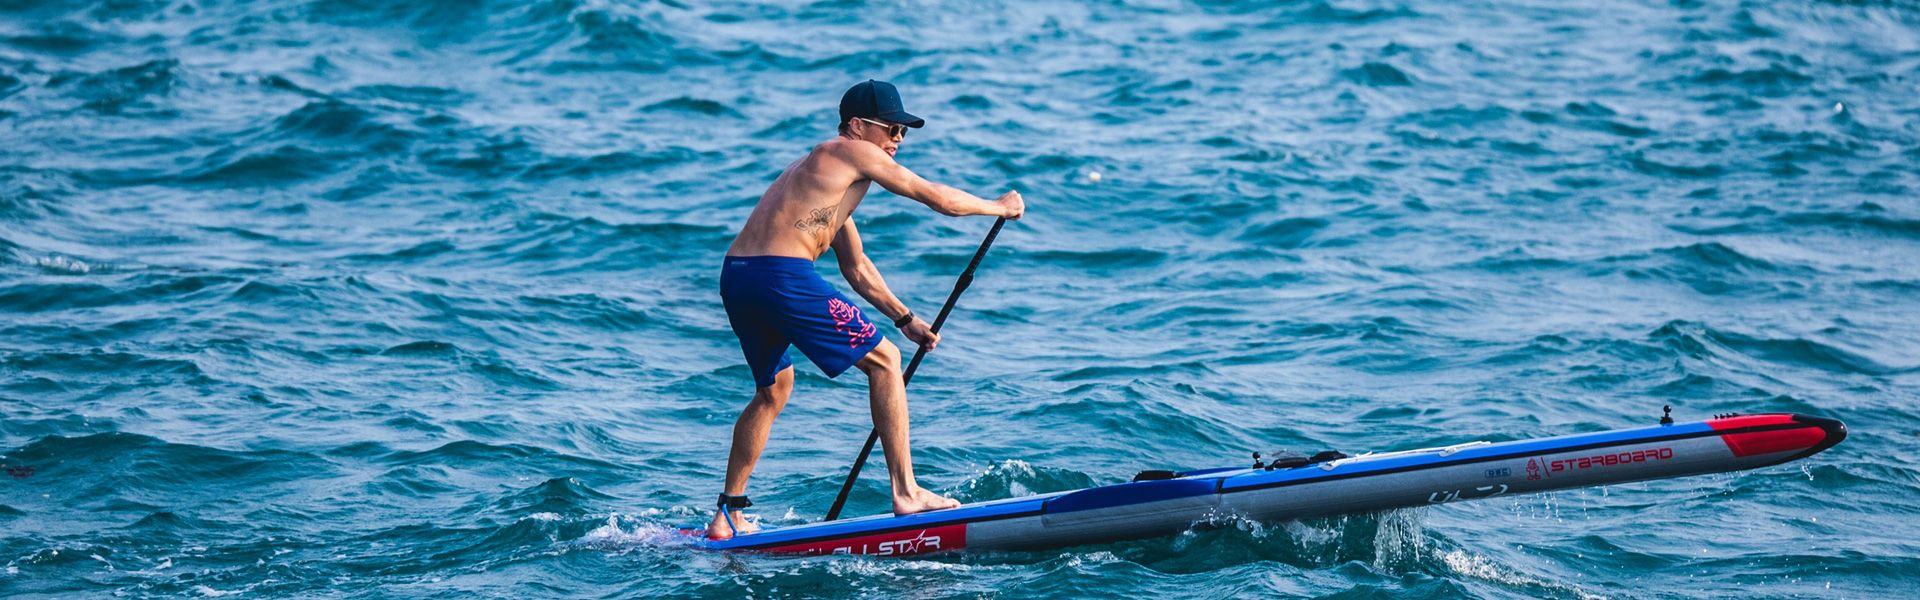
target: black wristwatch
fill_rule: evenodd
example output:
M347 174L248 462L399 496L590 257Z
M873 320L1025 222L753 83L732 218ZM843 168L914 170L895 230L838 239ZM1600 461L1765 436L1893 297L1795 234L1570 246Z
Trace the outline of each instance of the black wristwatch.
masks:
M903 328L915 319L915 315L910 311L908 313L899 318L894 321L896 328Z

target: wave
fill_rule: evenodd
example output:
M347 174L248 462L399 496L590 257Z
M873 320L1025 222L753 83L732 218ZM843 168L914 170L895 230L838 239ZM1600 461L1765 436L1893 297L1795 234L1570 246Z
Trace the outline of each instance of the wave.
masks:
M1777 220L1788 225L1825 227L1853 231L1861 231L1907 239L1920 240L1920 219L1912 219L1882 214L1885 209L1869 203L1852 212L1826 212L1792 213L1779 216Z
M1617 111L1602 103L1596 101L1569 102L1562 108L1565 113L1574 117L1572 124L1580 128L1627 138L1643 138L1652 136L1658 132L1652 129L1622 122ZM1536 112L1537 118L1529 119L1542 123L1555 123L1561 120L1550 113Z
M1187 106L1193 103L1184 93L1194 88L1192 80L1180 79L1174 81L1156 84L1149 81L1131 81L1112 87L1102 95L1103 105L1115 107L1140 107L1147 106L1165 109Z
M1873 375L1889 375L1901 371L1881 364L1862 355L1820 342L1802 338L1766 338L1708 329L1707 334L1715 341L1728 348L1746 355L1772 362L1792 364L1841 373L1859 373Z
M347 154L318 151L294 144L283 144L260 150L236 146L222 149L209 155L198 168L184 172L179 180L183 182L221 186L260 187L281 186L319 178L336 172L340 165L351 160Z
M1307 18L1310 22L1322 23L1369 24L1395 19L1412 18L1420 16L1418 12L1403 6L1397 6L1390 8L1344 8L1333 3L1321 1L1311 3L1301 15Z
M78 56L113 45L125 42L126 38L116 32L92 27L78 20L48 16L31 21L33 26L29 32L16 35L9 35L3 38L8 45L18 48L47 54L63 56Z
M566 0L534 3L517 12L496 17L500 32L484 42L493 53L506 54L501 64L536 69L552 75L612 71L655 74L698 65L728 64L747 69L772 69L802 71L833 67L849 67L844 62L864 59L873 53L846 54L811 62L775 52L752 40L724 39L708 34L706 25L716 20L726 21L725 13L703 15L691 8L673 3L643 7ZM762 7L761 12L777 9Z
M1627 165L1634 170L1647 175L1668 178L1691 179L1713 178L1727 174L1728 169L1726 165L1710 162L1699 164L1681 164L1666 162L1649 157L1646 151L1635 151L1626 156Z
M1159 572L1180 575L1207 575L1216 578L1233 573L1247 565L1281 565L1303 569L1323 568L1356 563L1391 573L1413 573L1447 574L1451 571L1442 563L1444 556L1429 538L1424 509L1408 509L1358 515L1264 524L1222 514L1194 524L1188 531L1171 538L1105 544L1082 549L1072 554L1092 561L1106 555Z
M596 294L567 294L558 296L536 295L523 295L516 298L517 303L531 313L528 317L537 321L571 323L601 331L616 332L637 332L659 323L657 317L628 303Z
M1684 81L1690 84L1705 86L1731 86L1749 94L1770 97L1778 97L1805 94L1813 81L1813 77L1779 63L1775 63L1761 69L1733 70L1721 68L1710 68L1687 77Z
M184 539L182 534L189 534L199 531L211 531L229 528L229 524L202 518L196 518L169 511L159 511L150 513L130 524L116 529L126 532L139 532L144 539L177 540Z
M977 502L1088 488L1097 485L1093 478L1084 473L1067 469L1043 466L1037 467L1019 459L1009 459L988 466L981 472L954 486L954 497L964 502Z
M1815 267L1769 260L1751 256L1719 242L1703 242L1680 246L1660 248L1651 251L1602 258L1592 264L1597 272L1619 272L1631 278L1674 282L1685 285L1702 294L1718 296L1759 293L1774 294L1797 294L1806 287L1804 282L1821 276L1821 270Z
M608 65L590 65L594 68L616 65L641 71L657 71L664 70L683 43L667 31L671 28L658 13L637 14L609 9L581 8L569 15L568 21L583 39L571 49L575 52L609 58ZM571 63L578 66L590 66L577 63Z
M1792 232L1797 228L1826 229L1853 234L1884 236L1897 239L1920 239L1920 220L1888 214L1886 208L1871 202L1863 202L1849 210L1832 210L1797 212L1781 212L1762 205L1752 205L1719 212L1703 212L1687 215L1686 220L1667 225L1674 230L1702 236L1723 236L1745 234L1778 234Z
M378 352L380 356L412 364L422 363L454 365L488 383L510 390L549 391L563 389L564 385L541 372L517 364L493 351L481 352L468 351L453 343L436 340L419 340L390 347ZM428 298L431 303L444 303L443 297Z
M458 252L459 248L451 242L444 240L432 240L413 244L401 249L388 252L351 254L341 257L342 260L354 262L407 264L421 264L432 258Z
M456 180L465 179L489 180L512 176L524 170L527 165L538 163L542 156L537 147L515 132L460 131L456 129L453 136L457 141L453 144L425 148L414 154L414 159L432 174Z
M234 290L230 298L243 303L264 304L287 302L316 302L322 300L317 290L301 285L255 280L251 280Z
M1802 338L1767 338L1725 331L1686 321L1671 321L1651 333L1650 337L1670 348L1691 357L1704 359L1719 356L1744 356L1768 363L1799 367L1807 367L1831 372L1876 375L1888 375L1909 370L1889 367L1860 354L1818 341ZM1697 385L1711 380L1690 379L1688 385Z
M1157 363L1142 365L1117 365L1111 364L1073 369L1051 376L1054 381L1071 382L1113 380L1131 378L1147 379L1163 377L1176 373L1213 374L1213 370L1204 361L1186 361L1177 363Z
M1125 400L1090 398L1062 401L1020 411L1016 416L1021 422L1044 428L1102 432L1154 432L1155 440L1184 447L1220 447L1225 440L1235 439L1230 432L1208 419L1194 415L1178 406L1151 399L1128 387ZM1055 377L1055 381L1076 381L1116 376L1129 377L1148 372L1115 373L1091 367ZM1156 370L1153 375L1164 376ZM1129 443L1117 439L1115 443Z
M106 432L76 437L48 436L7 453L9 463L33 466L37 471L34 477L47 482L66 496L60 502L80 502L100 506L124 500L151 499L156 492L172 497L225 494L235 490L287 482L310 477L332 469L325 461L306 453L281 450L236 451L189 444L173 443L139 433ZM160 517L157 523L180 522L174 518Z
M613 496L597 491L574 477L551 478L534 487L514 492L491 503L491 509L517 515L527 515L545 513L566 516L578 516L590 509L592 504L617 499Z
M1331 221L1323 218L1311 217L1295 217L1264 224L1252 225L1240 232L1235 238L1242 241L1260 244L1268 247L1286 249L1296 249L1306 246L1309 240L1331 225Z
M398 154L417 138L417 134L380 122L377 114L343 101L330 98L311 102L277 119L273 125L275 136L302 142L342 143L376 155Z
M1403 114L1395 118L1394 122L1434 129L1455 129L1474 130L1490 127L1508 120L1514 115L1513 111L1497 105L1490 105L1472 108L1462 105L1457 105L1446 108L1433 109Z
M23 80L13 74L0 69L0 100L4 100L18 92L27 88L28 84ZM0 118L4 118L14 113L6 112Z
M1458 267L1471 272L1504 273L1515 273L1539 270L1543 271L1566 270L1575 268L1579 263L1570 259L1538 256L1524 248L1513 248L1499 253L1463 263Z
M402 28L417 35L429 36L434 40L450 38L456 40L465 39L489 29L491 3L468 0L419 0L398 3L373 0L339 0L302 6L299 13L312 23L381 29ZM533 4L551 4L551 2L537 2Z
M1792 267L1749 256L1718 242L1705 242L1676 247L1662 248L1654 251L1655 255L1671 259L1680 263L1739 271L1756 272L1792 272L1800 270Z
M381 463L396 466L457 466L472 465L494 467L513 465L524 465L530 468L559 469L569 467L602 470L619 470L620 466L594 459L573 456L538 446L522 444L493 444L472 440L456 440L425 450L398 450L379 457Z
M19 371L55 374L67 380L104 378L114 381L136 380L151 383L166 381L176 384L199 385L214 382L197 362L185 359L159 358L130 353L94 350L83 352L53 351L12 353L0 358L0 364Z
M382 356L437 356L448 357L457 355L459 351L458 347L450 343L438 341L424 340L397 345L387 348L378 353Z
M706 116L721 116L737 118L745 117L728 105L714 100L684 96L674 98L653 103L641 108L646 112L660 112L678 114L690 114Z
M61 217L67 214L60 200L70 196L74 190L64 172L0 164L0 223L19 222L46 217ZM7 249L14 249L19 247L0 236L0 245Z
M718 260L718 255L684 251L688 248L725 249L732 232L730 227L667 222L609 223L594 217L571 217L550 213L532 213L516 220L491 242L468 251L510 265L523 265L543 273L620 272L642 270L669 261Z
M337 100L348 100L393 103L409 108L448 108L455 107L475 98L475 94L460 89L428 85L372 84L356 86L335 94Z
M1374 62L1365 62L1361 66L1344 70L1339 73L1342 78L1348 81L1370 87L1398 87L1411 86L1416 83L1415 78L1399 68L1384 63Z
M121 305L143 305L162 300L178 302L209 298L211 292L241 283L242 278L222 275L181 275L161 273L138 273L111 280L111 285L89 281L78 282L64 281L53 283L26 283L0 287L0 308L25 313L45 312L77 308L94 308Z
M1054 249L1025 253L1024 259L1038 263L1076 268L1098 269L1103 268L1143 268L1157 265L1170 258L1166 252L1146 248L1131 247L1094 250L1074 250ZM953 255L957 265L964 266L970 255L963 257Z
M697 151L682 147L670 147L642 153L620 151L585 157L563 157L546 159L530 166L519 173L519 178L536 183L562 178L590 178L607 175L650 172L658 168L680 165L709 164L723 157L718 153Z
M1402 5L1389 8L1350 8L1340 3L1317 1L1305 4L1274 4L1229 2L1200 4L1201 8L1209 12L1239 14L1262 12L1270 13L1270 17L1257 25L1259 29L1269 30L1330 25L1371 25L1399 19L1413 19L1423 15Z
M173 59L158 59L131 66L94 73L60 72L50 77L44 85L53 89L62 89L68 96L81 101L84 108L104 113L119 113L129 109L154 107L147 101L159 99L169 93L180 81L180 61Z

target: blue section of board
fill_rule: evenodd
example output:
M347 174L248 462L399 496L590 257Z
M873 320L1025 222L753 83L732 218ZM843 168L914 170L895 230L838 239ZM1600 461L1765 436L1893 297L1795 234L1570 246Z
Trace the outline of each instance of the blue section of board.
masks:
M1632 443L1642 440L1709 432L1713 429L1703 421L1683 424L1581 434L1534 440L1506 442L1467 448L1443 457L1438 451L1347 463L1330 470L1314 465L1304 467L1271 471L1257 471L1226 479L1220 487L1223 492L1327 478L1348 477L1360 474L1458 462L1467 462L1491 457L1518 456L1558 452L1575 447Z
M1219 487L1215 479L1175 479L1167 480L1138 482L1092 488L1069 493L1045 502L1043 513L1054 514L1119 506L1204 495L1213 495Z

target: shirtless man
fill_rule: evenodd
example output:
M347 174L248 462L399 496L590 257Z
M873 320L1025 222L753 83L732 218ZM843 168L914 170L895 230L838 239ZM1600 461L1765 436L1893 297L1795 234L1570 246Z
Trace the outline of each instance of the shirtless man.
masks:
M921 128L925 121L904 111L897 89L889 83L869 80L851 87L841 99L839 135L814 147L805 157L787 167L766 191L728 250L721 277L721 297L754 379L757 390L735 425L720 508L705 533L716 540L757 530L737 510L752 505L745 497L746 483L764 447L771 425L789 398L793 383L792 364L785 355L789 345L796 346L830 378L856 366L868 376L872 419L881 439L892 488L892 512L903 515L958 506L957 502L919 487L915 482L908 439L908 413L899 352L852 303L813 271L813 262L831 246L848 285L893 322L908 339L932 349L940 338L890 291L865 252L851 216L873 183L948 216L986 215L1018 219L1025 210L1021 195L1011 191L990 202L955 188L926 181L892 159L908 128Z

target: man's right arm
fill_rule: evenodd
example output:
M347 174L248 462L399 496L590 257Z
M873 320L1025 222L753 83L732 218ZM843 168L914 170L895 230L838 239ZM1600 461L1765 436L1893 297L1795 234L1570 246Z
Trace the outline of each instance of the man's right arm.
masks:
M1018 219L1024 213L1024 200L1017 192L1008 192L995 201L988 201L953 187L928 181L907 169L878 148L867 143L851 143L841 146L846 149L843 154L864 177L871 179L889 192L921 202L939 213L950 216L986 215Z

